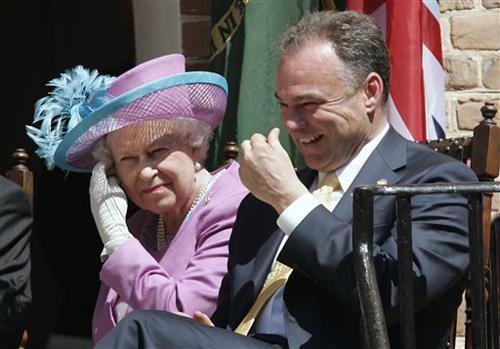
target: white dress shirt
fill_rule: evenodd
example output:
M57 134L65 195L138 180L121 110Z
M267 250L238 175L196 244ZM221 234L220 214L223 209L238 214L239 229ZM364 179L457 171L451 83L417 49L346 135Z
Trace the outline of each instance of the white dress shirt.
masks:
M311 192L318 188L318 185L327 173L322 172L318 172L318 175L309 188L310 192L304 194L298 198L284 210L277 220L277 225L284 233L283 239L274 258L273 264L274 264L286 241L295 229L311 211L321 203L317 198L313 196ZM383 130L372 140L365 145L361 150L350 162L339 168L335 171L341 187L333 193L333 209L334 209L346 191L350 186L369 157L378 145L389 129L389 125L386 124Z

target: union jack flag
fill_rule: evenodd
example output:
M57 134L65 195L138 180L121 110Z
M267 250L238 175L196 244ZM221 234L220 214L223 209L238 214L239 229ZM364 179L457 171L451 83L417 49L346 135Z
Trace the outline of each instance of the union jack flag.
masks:
M440 11L438 1L434 0L347 0L347 9L364 13L373 17L381 28L385 35L391 58L391 87L388 105L389 119L394 128L408 139L418 140L443 138L446 124L444 91L445 79L443 64L439 21Z

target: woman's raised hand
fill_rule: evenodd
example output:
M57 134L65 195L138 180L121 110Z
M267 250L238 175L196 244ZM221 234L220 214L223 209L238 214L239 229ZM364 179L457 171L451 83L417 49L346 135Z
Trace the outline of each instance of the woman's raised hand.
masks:
M101 161L95 165L92 174L89 190L91 209L98 231L104 246L101 256L102 260L106 259L111 253L129 239L133 237L130 233L126 224L127 200L126 195L115 177L107 177L105 171L105 166Z

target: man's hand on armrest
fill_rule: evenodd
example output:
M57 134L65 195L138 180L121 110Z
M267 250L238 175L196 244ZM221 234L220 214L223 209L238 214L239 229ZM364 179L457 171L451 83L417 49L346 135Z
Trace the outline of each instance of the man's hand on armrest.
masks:
M201 324L213 327L215 326L211 320L210 319L208 315L199 311L195 311L193 314L192 319L200 323ZM181 312L173 312L174 314L185 317L190 318L191 318L188 314Z

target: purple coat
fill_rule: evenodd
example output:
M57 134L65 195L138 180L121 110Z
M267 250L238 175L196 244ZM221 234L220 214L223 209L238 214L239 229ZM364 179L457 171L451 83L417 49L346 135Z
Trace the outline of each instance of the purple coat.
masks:
M210 315L215 311L219 289L223 276L227 273L228 242L239 204L248 191L240 182L238 174L239 165L233 161L226 169L209 190L210 201L203 200L193 211L189 220L182 225L168 247L158 251L148 251L148 241L156 234L158 216L142 209L127 221L131 233L138 239L131 239L117 249L103 264L100 274L101 286L94 312L92 324L93 339L95 343L116 325L113 313L113 309L118 299L125 302L133 309L150 309L170 311L180 311L191 315L196 309Z

